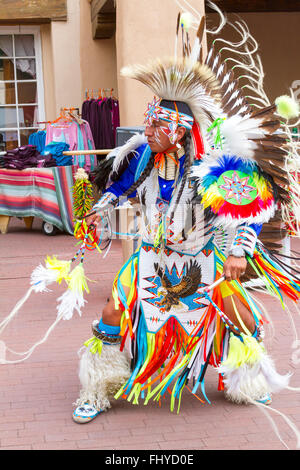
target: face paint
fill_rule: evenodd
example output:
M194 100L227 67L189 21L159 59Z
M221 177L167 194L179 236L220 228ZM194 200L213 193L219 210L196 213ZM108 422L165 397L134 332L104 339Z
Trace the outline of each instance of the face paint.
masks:
M159 128L155 128L154 134L154 138L156 142L160 145L161 145L161 139L160 135Z
M193 117L183 113L179 112L175 101L174 100L175 111L164 107L160 106L161 100L155 97L151 104L150 102L145 113L145 124L148 126L152 126L154 121L162 120L168 124L165 126L160 126L161 131L169 138L170 143L174 145L178 139L178 135L177 131L178 127L183 127L188 130L191 130L194 121ZM155 130L155 141L159 144L161 143L161 139L158 133L157 127Z
M148 143L152 151L156 153L160 153L171 147L172 144L170 140L170 130L166 122L158 121L153 121L152 126L146 126L145 135L148 139Z
M157 142L161 144L162 141L161 138L163 132L169 139L171 144L175 142L172 142L170 137L172 133L169 127L163 126L161 126L155 129L155 137Z

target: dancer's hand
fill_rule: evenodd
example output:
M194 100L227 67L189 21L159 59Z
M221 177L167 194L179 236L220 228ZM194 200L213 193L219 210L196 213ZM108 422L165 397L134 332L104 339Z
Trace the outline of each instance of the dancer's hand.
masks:
M101 215L98 213L96 213L86 218L86 222L88 226L93 225L97 226L101 220Z
M92 209L91 212L96 212L88 217L86 217L86 222L88 226L93 225L97 226L101 221L107 214L109 210L113 209L113 201L117 198L113 193L107 192L101 198L98 202Z
M225 260L223 268L223 272L227 281L230 281L238 279L245 273L247 266L247 261L245 257L236 257L231 255Z

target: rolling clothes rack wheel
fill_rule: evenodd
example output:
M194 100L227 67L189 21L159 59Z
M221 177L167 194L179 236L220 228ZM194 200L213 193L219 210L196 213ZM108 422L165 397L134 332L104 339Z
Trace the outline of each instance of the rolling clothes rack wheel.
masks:
M48 236L52 236L56 235L59 231L59 229L52 224L48 222L43 222L42 226L42 230L44 234Z

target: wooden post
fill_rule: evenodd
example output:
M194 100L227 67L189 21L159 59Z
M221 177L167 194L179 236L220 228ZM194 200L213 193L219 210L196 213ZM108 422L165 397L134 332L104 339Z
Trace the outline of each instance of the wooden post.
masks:
M29 216L31 217L23 217L23 219L25 223L26 228L30 230L32 227L33 222L34 218L35 217Z
M80 155L106 155L112 151L112 149L104 149L100 150L79 150L67 151L63 152L63 155L67 156Z
M7 233L8 225L9 224L10 216L4 215L0 215L0 232L3 234Z
M134 234L137 229L139 225L140 216L136 209L136 205L134 202L132 207L122 208L122 206L118 208L119 218L120 224L120 233L130 233ZM124 235L120 235L119 237L122 241L122 248L123 258L124 264L134 252L137 248L138 244L134 241L132 237Z
M119 207L118 209L120 225L120 233L126 233L128 232L128 228L133 219L132 208L125 208ZM130 238L123 235L118 236L122 241L122 246L123 262L125 263L133 253L133 242Z

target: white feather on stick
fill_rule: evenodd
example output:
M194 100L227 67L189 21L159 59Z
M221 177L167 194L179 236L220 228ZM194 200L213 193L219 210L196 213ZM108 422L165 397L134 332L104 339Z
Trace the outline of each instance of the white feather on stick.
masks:
M84 291L89 292L87 281L82 263L78 264L70 274L69 277L68 287L67 291L58 298L57 315L65 320L70 320L73 315L75 309L81 317L81 310L86 302L83 297Z
M23 362L30 357L36 348L40 345L46 342L46 341L53 329L54 329L61 319L61 317L57 317L56 319L49 328L45 334L42 339L37 342L28 350L24 352L17 352L7 347L4 342L1 341L2 344L0 345L2 350L0 353L0 364L13 364ZM7 360L6 357L6 351L16 355L19 356L24 356L20 359L16 360Z
M60 266L64 267L63 271L58 269L50 268L50 264L52 260L49 258L46 262L46 268L41 264L34 269L31 275L31 281L30 279L31 286L26 293L17 303L11 312L1 321L0 326L0 335L7 326L13 319L17 314L28 299L33 291L37 293L44 292L48 292L49 290L47 286L62 279L62 275L66 276L68 272L71 262L59 262Z
M281 416L290 428L294 433L296 437L297 441L297 445L296 443L297 448L300 448L300 434L299 430L291 420L284 414L278 410L274 408L254 400L249 396L247 394L243 393L243 394L248 401L259 408L265 415L269 421L270 421L275 433L284 446L288 449L290 448L287 445L283 440L280 435L278 428L274 421L271 417L270 415L270 411L272 411Z
M49 290L47 286L55 282L57 278L57 274L56 270L51 269L47 268L40 264L40 265L35 268L31 275L31 280L30 282L33 287L33 289L36 293L41 292L49 292Z
M61 295L58 299L59 304L57 307L57 315L62 317L65 320L70 320L73 315L75 309L81 317L81 310L84 305L86 301L84 300L82 292L76 290L72 291L69 289Z

